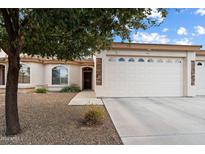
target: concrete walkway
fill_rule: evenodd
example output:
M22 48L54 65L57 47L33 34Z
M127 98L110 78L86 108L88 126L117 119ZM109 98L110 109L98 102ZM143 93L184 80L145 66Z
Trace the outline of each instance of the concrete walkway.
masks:
M103 99L105 105L118 132L124 144L181 144L205 144L205 97L199 97L189 98L179 97L177 98L117 98Z
M68 105L103 105L103 103L101 99L96 98L95 92L93 91L82 91L76 95L70 102Z

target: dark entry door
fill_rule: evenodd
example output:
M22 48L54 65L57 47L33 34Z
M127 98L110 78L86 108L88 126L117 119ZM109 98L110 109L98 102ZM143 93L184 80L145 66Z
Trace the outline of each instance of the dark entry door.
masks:
M84 71L84 89L92 89L92 71Z
M1 65L0 66L0 85L5 85L5 66Z

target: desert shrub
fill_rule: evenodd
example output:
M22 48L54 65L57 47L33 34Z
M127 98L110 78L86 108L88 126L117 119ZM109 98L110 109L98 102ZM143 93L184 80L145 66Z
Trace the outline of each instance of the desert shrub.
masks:
M84 117L84 121L86 125L92 125L99 124L103 122L105 113L103 109L97 106L93 105L91 106L90 106L88 111L85 113Z
M49 91L45 88L38 88L34 91L37 93L47 93Z
M60 91L61 92L79 92L80 90L80 88L79 87L75 85L70 85L72 86L67 86L62 88Z

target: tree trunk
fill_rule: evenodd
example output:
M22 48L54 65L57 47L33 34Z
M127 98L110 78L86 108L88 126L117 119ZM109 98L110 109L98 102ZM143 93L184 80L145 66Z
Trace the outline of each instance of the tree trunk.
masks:
M5 100L6 104L5 103L6 119L6 134L7 136L11 135L15 135L19 133L20 133L21 130L20 127L18 112L17 99L18 81L18 78L20 66L20 59L18 54L13 54L8 56L8 61L9 65L8 69L6 87L6 96Z

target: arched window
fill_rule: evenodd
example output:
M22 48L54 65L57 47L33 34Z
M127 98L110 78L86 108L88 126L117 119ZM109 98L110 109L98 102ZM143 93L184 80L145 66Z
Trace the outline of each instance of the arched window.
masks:
M203 65L200 61L199 63L198 61L197 66L202 66Z
M144 60L145 59L142 58L138 59L138 62L144 62Z
M117 61L121 62L125 62L125 59L123 58L119 58L119 60Z
M154 60L150 58L150 59L147 60L147 62L153 63L154 61Z
M133 58L129 58L128 62L135 62L135 59Z
M61 85L68 84L68 69L66 67L62 66L56 66L58 67L54 67L52 70L52 84L57 85Z
M21 66L19 72L19 78L18 82L21 83L30 83L30 67L29 66L25 64L21 64Z

